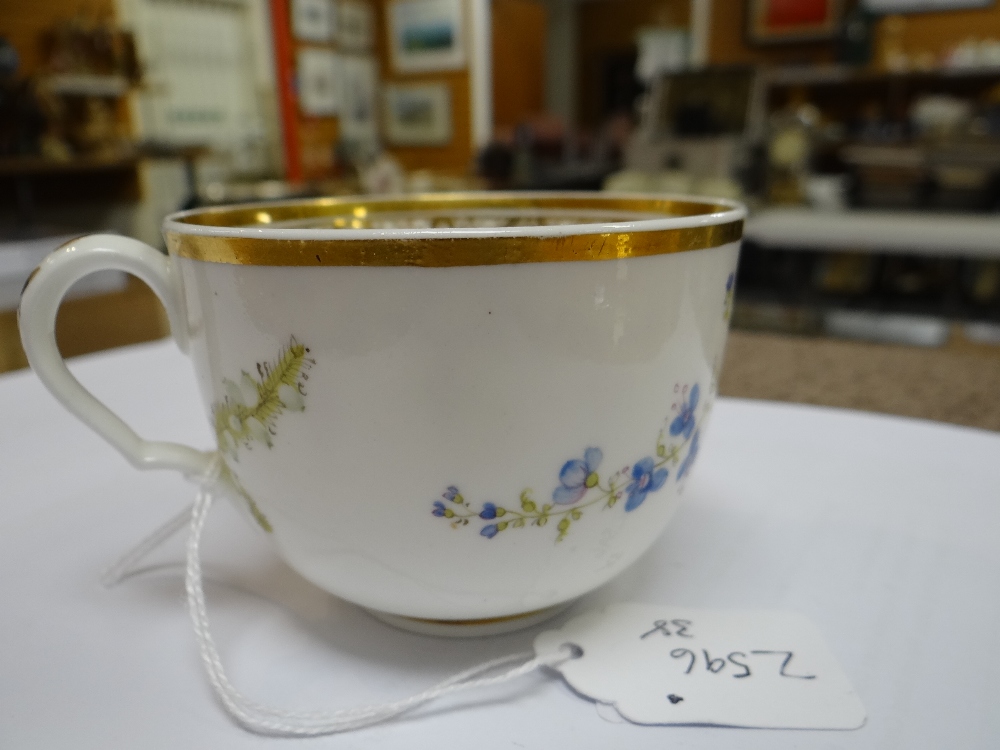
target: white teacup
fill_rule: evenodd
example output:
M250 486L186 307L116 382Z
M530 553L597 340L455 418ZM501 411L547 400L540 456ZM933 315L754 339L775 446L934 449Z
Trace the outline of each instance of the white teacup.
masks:
M101 269L123 269L145 280L164 302L178 346L191 356L223 461L222 475L294 569L326 590L407 628L481 633L528 624L612 578L653 544L677 506L714 399L727 331L744 209L736 203L650 196L492 193L377 199L325 199L197 210L172 215L164 222L169 258L135 240L106 234L82 238L56 251L37 270L21 297L20 326L30 364L57 398L140 468L174 468L191 475L206 471L216 453L143 440L78 384L61 360L54 338L54 321L62 295L83 275Z

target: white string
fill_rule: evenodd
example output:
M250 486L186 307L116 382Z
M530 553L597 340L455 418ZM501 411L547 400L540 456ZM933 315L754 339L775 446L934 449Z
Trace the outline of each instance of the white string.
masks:
M193 503L162 525L132 548L102 574L100 581L105 587L110 588L120 583L127 578L139 572L136 566L150 554L178 532L190 523Z
M227 677L211 633L202 582L200 542L206 520L214 500L213 493L224 488L220 481L221 457L217 454L208 471L202 476L192 478L199 482L199 492L192 507L170 520L142 541L105 572L102 582L109 587L135 573L135 566L147 555L182 528L190 519L185 582L190 613L202 661L212 687L229 714L246 729L262 734L287 737L317 736L355 730L385 722L432 700L457 692L502 684L545 666L554 667L574 657L566 650L540 657L529 651L497 658L450 677L425 691L396 702L328 712L301 712L289 711L257 703L237 690ZM486 676L499 669L519 662L502 673Z

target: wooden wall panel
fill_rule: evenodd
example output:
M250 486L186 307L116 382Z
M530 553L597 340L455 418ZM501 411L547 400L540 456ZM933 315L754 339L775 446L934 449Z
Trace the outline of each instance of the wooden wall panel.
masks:
M911 55L918 52L930 52L938 57L954 46L969 38L978 39L991 38L1000 40L1000 3L988 8L973 10L914 14L901 17L904 23L900 39L905 52ZM884 21L876 31L876 43L884 27Z
M320 179L334 175L337 169L335 150L339 137L339 118L325 117L309 117L299 113L297 127L300 155L302 177L306 179Z
M835 47L832 41L816 41L805 43L766 45L752 45L747 40L747 0L713 0L708 56L709 62L715 64L770 64L829 63L835 60Z
M391 0L378 0L375 5L376 13L376 50L382 84L438 82L444 83L450 88L452 112L452 141L445 146L400 147L386 144L386 148L408 170L428 169L448 175L461 176L469 173L475 156L471 132L470 78L468 68L422 74L401 74L393 70L389 55L387 31L387 6ZM468 8L466 8L466 26L468 29ZM470 36L466 32L466 43Z
M541 4L532 0L492 0L493 103L494 123L495 128L510 128L545 112L546 41L547 37L547 11Z

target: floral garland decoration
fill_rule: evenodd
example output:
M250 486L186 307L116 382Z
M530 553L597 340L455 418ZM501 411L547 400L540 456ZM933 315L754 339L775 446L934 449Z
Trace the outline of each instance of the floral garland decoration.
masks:
M543 527L556 520L557 543L565 538L574 522L581 520L586 509L600 505L604 509L612 508L624 499L624 512L631 512L640 507L651 493L659 491L666 483L673 468L676 482L682 481L689 472L698 453L700 431L696 414L700 398L699 384L675 386L674 391L680 398L673 406L674 415L668 416L658 435L654 453L620 469L603 480L598 471L604 452L598 447L587 447L582 457L567 460L559 471L558 484L552 492L552 503L539 504L530 488L520 493L519 507L509 507L486 501L477 512L455 486L449 486L438 500L433 502L432 515L447 519L453 528L468 526L472 519L487 521L479 530L481 536L491 539L503 532L528 526ZM668 443L667 435L675 440Z
M725 288L726 292L724 304L723 315L724 320L728 321L731 319L734 309L735 287L735 280L736 276L735 272L731 272L728 277Z

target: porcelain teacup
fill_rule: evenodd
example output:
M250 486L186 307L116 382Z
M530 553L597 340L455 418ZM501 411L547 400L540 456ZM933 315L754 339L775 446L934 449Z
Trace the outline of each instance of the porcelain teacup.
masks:
M23 342L31 364L57 398L140 468L172 468L195 476L215 465L230 493L273 540L288 565L322 588L407 628L483 633L529 624L614 577L652 545L673 513L695 461L716 390L728 326L744 211L738 204L717 200L634 195L493 193L309 200L195 210L174 214L163 224L168 256L125 236L95 235L73 241L50 255L28 283L19 309ZM92 271L112 268L130 272L149 284L165 305L176 342L193 362L205 409L217 439L217 452L143 440L75 381L57 351L53 331L59 301L75 280Z

